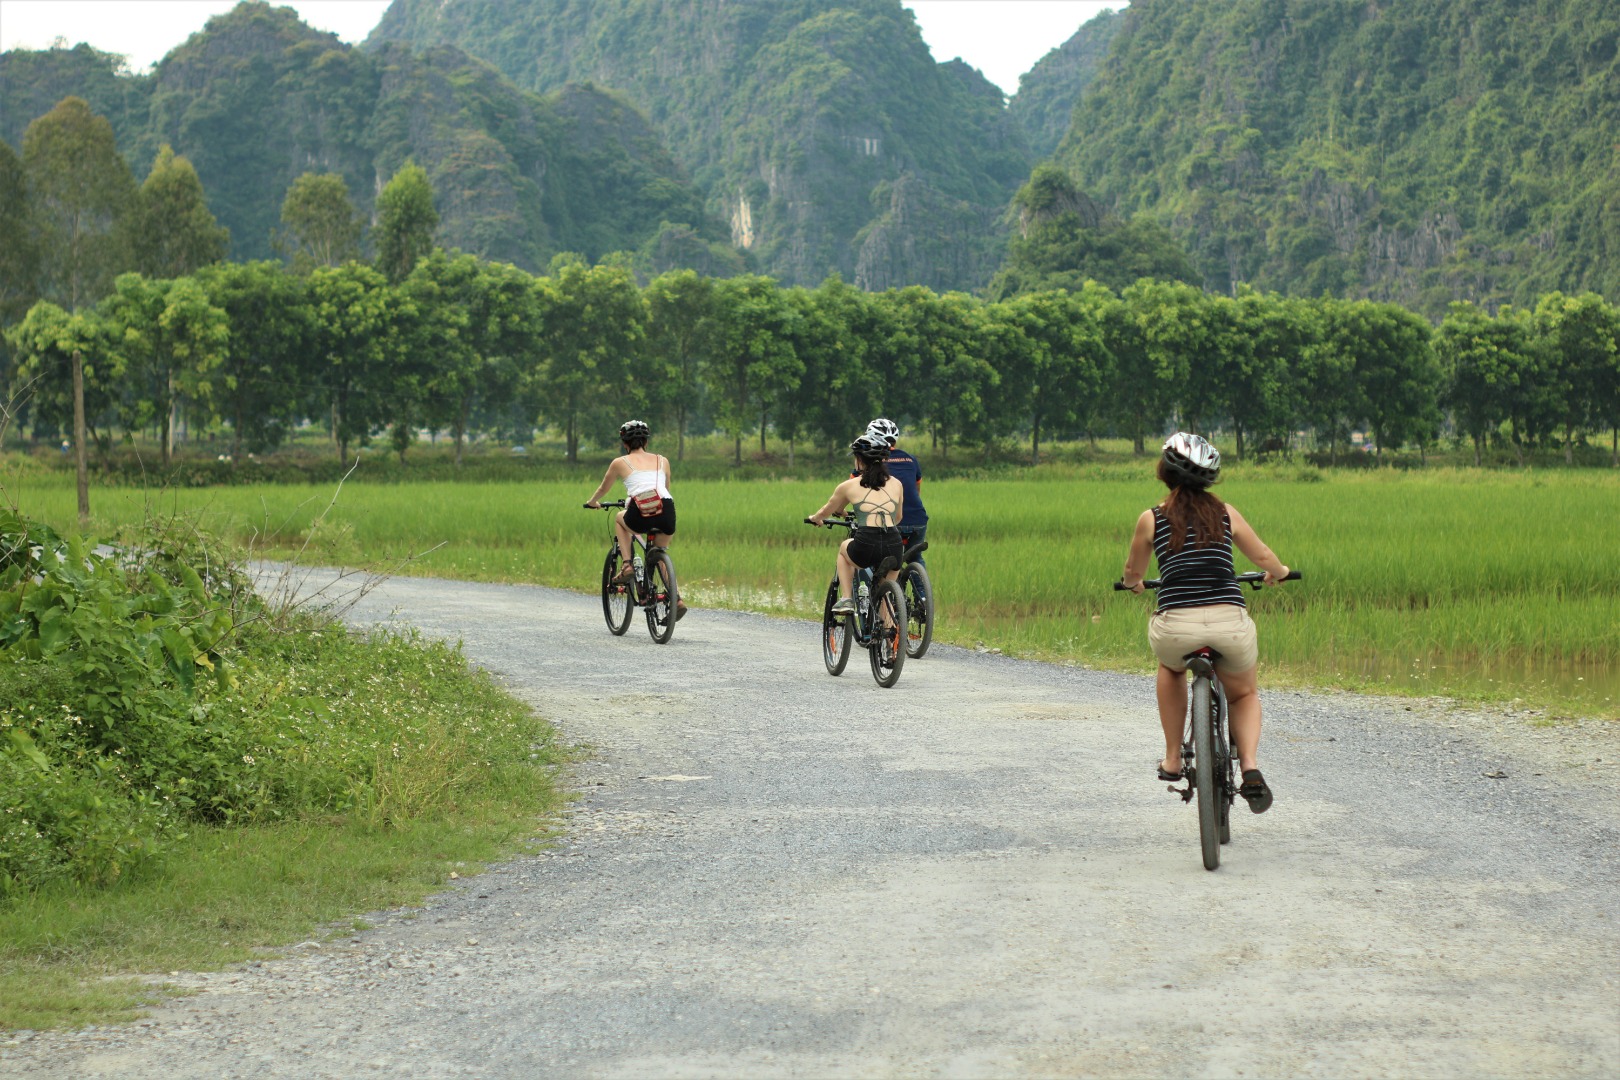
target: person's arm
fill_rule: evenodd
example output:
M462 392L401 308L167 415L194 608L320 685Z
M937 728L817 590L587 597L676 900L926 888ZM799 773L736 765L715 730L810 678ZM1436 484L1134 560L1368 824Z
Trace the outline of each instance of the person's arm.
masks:
M827 518L838 515L850 502L845 493L845 487L853 481L845 481L836 488L823 507L810 516L810 520L818 526L824 524Z
M1152 557L1152 542L1155 529L1153 510L1145 510L1138 518L1123 569L1122 582L1133 592L1139 594L1144 591L1143 581Z
M1278 559L1269 547L1258 536L1234 506L1227 504L1226 509L1231 522L1234 543L1246 558L1266 573L1265 584L1275 584L1288 575L1289 568Z
M601 483L595 491L586 502L586 506L593 508L599 508L601 497L612 487L618 476L618 467L623 458L616 458L608 467Z
M663 471L665 484L667 488L671 482L671 476L669 460L660 454L660 460Z

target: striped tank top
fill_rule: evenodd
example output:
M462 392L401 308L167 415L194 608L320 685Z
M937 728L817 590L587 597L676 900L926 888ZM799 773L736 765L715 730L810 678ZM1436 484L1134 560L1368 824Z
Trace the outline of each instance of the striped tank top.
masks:
M1192 527L1189 523L1185 541L1180 551L1172 553L1170 549L1170 526L1160 507L1153 510L1155 525L1153 544L1161 585L1157 591L1158 610L1218 604L1233 604L1246 608L1241 587L1235 579L1230 518L1223 513L1224 542L1200 548L1194 546Z

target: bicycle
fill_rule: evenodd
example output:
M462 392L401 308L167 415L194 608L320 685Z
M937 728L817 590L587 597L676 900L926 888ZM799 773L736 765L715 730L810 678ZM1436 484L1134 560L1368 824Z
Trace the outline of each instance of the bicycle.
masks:
M1221 654L1207 645L1186 655L1189 670L1193 675L1187 724L1181 750L1182 774L1188 785L1180 790L1170 783L1168 790L1180 795L1184 803L1197 799L1202 861L1206 870L1213 871L1219 866L1221 845L1231 842L1230 813L1240 786L1234 774L1238 752L1227 725L1226 697L1215 664ZM1267 575L1258 571L1236 575L1236 580L1258 590ZM1150 578L1142 583L1145 589L1157 589L1162 581ZM1300 580L1301 573L1292 569L1283 580ZM1131 591L1121 580L1114 583L1115 591Z
M830 675L839 676L846 667L854 643L867 649L874 679L880 687L892 688L898 680L908 653L903 637L907 623L906 597L898 581L887 580L887 574L899 568L901 560L891 556L884 559L868 579L857 575L856 610L854 614L834 614L832 609L839 597L839 582L835 574L828 588L823 611L822 642L824 662ZM825 528L841 525L853 532L854 520L850 517L835 517L826 519ZM810 518L804 518L805 524L816 525ZM918 545L918 555L925 545Z
M926 654L931 643L934 626L935 604L930 578L926 566L918 560L928 547L927 540L913 547L907 542L899 579L905 597L908 620L907 627L906 653L910 659L920 659Z
M649 633L655 643L664 644L671 639L678 613L679 595L672 559L665 548L648 543L638 534L632 534L632 556L635 573L628 582L614 582L623 564L615 533L611 538L602 573L602 599L604 616L611 633L620 637L627 631L633 607L644 611ZM599 503L597 508L610 512L625 507L625 500Z

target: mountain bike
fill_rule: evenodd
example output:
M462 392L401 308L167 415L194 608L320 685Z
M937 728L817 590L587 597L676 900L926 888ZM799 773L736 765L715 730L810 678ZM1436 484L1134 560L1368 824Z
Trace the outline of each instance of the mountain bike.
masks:
M1172 783L1167 790L1180 795L1184 803L1197 799L1202 861L1206 870L1213 871L1219 866L1221 845L1231 842L1230 813L1240 786L1234 772L1239 753L1229 731L1226 698L1215 665L1221 654L1207 646L1185 655L1192 680L1188 717L1181 750L1182 774L1188 785L1178 790ZM1236 575L1237 581L1247 583L1257 591L1265 579L1265 573L1255 572ZM1145 589L1157 589L1162 582L1157 578L1143 581ZM1283 580L1300 580L1301 573L1293 569ZM1131 591L1122 581L1114 582L1115 591Z
M926 566L918 560L928 547L928 542L924 541L914 547L907 543L899 579L905 598L908 618L906 648L907 656L913 659L920 659L928 652L934 628L935 602L931 582ZM869 577L871 571L861 571Z
M873 677L880 687L889 688L897 683L906 658L907 607L905 594L899 582L886 579L889 573L899 568L901 560L891 557L883 560L869 577L856 576L856 611L852 614L835 614L832 609L839 597L839 583L835 572L824 601L822 639L824 661L829 674L837 676L844 671L854 644L867 648ZM825 527L843 526L853 532L854 518L827 518ZM806 517L805 524L816 524Z
M679 594L672 560L666 548L645 542L639 534L632 534L632 556L635 573L627 583L613 581L623 566L615 532L610 538L610 547L604 563L601 579L603 612L609 629L615 636L621 636L627 631L633 609L640 608L644 612L649 633L655 643L664 644L670 640L678 614ZM625 500L599 503L599 509L611 512L625 507Z

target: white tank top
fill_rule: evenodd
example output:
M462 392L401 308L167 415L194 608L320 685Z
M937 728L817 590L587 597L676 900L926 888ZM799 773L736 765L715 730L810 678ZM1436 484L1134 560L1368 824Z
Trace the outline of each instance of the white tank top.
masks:
M627 497L632 498L645 493L654 491L663 498L668 499L672 498L664 477L664 473L661 460L658 468L646 470L634 470L625 477L624 482Z

